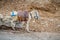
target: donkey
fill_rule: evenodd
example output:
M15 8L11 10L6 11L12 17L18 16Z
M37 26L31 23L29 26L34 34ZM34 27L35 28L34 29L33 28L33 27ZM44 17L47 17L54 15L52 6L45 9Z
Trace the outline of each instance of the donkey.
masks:
M21 23L23 24L21 25L26 24L26 28L27 32L31 32L29 30L29 24L31 19L34 18L35 20L34 19L34 23L36 19L37 20L41 19L40 18L39 14L37 10L32 10L31 12L25 11L21 11L21 10L17 12L15 19L13 18L15 20L11 20L13 21L11 23L16 27L17 24L13 22L14 21L19 21L17 22ZM13 28L14 30L14 27Z

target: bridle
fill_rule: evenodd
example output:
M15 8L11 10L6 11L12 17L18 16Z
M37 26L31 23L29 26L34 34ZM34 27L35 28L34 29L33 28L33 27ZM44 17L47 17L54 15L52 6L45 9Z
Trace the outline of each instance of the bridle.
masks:
M33 17L36 19L38 19L38 17L37 13L35 12L36 15ZM30 13L31 18L32 18L32 14Z

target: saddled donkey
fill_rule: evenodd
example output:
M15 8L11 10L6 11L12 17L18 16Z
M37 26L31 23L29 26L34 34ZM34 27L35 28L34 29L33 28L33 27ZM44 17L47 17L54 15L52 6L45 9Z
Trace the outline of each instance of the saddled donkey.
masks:
M34 10L30 12L26 11L22 11L24 12L19 11L17 14L19 15L17 15L18 17L18 21L23 22L27 23L26 24L26 28L27 32L31 32L29 30L29 24L31 19L34 18L35 20L33 21L38 20L39 20L40 17L38 11L36 10Z

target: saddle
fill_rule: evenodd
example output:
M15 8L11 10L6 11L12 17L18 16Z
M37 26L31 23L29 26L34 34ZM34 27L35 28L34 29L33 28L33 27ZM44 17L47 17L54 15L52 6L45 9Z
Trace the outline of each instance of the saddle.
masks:
M28 19L28 18L20 16L17 16L17 20L20 22L23 21L27 21Z
M17 20L20 22L23 21L27 21L28 19L28 12L24 11L25 12L18 12Z

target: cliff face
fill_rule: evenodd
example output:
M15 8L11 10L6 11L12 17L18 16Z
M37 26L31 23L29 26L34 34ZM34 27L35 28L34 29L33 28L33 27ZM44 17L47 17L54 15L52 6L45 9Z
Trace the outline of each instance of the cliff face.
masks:
M13 10L17 10L15 11L21 10L25 10L32 11L30 10L34 9L38 10L41 17L41 19L40 20L35 22L34 24L32 21L32 19L30 25L30 30L40 31L44 31L55 32L60 32L60 20L59 22L60 18L60 0L0 0L0 6L1 4L0 9L0 13L6 14L7 12L7 14Z

